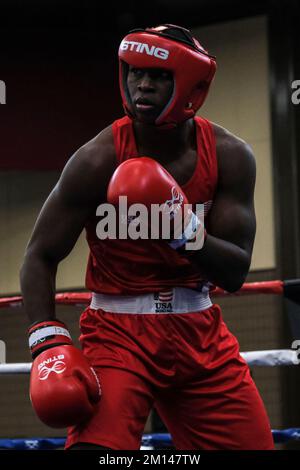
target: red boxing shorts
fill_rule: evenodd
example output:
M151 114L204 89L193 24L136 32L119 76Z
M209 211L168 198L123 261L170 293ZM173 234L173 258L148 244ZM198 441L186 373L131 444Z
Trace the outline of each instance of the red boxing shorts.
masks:
M142 434L150 411L154 406L170 432L175 447L179 450L244 450L248 449L263 450L274 448L269 421L262 401L250 374L248 366L240 355L238 341L229 331L222 319L221 310L218 305L211 305L202 310L198 310L178 313L171 305L175 290L181 306L187 290L191 293L188 307L200 304L193 297L195 291L185 289L178 293L178 287L167 293L137 296L137 305L125 300L124 309L118 300L106 303L105 298L114 296L101 296L103 308L87 308L80 317L82 350L98 375L102 390L102 396L95 414L88 422L68 429L66 449L79 442L96 444L116 450L136 450L140 448ZM142 312L147 308L149 313L135 313L137 307ZM148 306L149 296L154 308ZM205 307L207 298L200 302ZM122 312L115 313L116 307ZM109 305L114 312L108 311Z

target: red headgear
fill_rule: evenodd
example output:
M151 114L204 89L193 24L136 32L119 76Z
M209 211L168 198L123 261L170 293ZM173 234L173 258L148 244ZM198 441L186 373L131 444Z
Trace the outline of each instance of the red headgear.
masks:
M172 72L174 83L173 92L170 100L154 123L159 126L173 126L194 116L197 111L202 105L206 97L216 70L216 59L208 53L191 34L189 30L175 25L166 24L157 27L131 31L122 41L119 48L119 80L124 109L129 116L135 118L130 97L127 86L128 65L138 68L163 68ZM180 33L174 36L173 30Z

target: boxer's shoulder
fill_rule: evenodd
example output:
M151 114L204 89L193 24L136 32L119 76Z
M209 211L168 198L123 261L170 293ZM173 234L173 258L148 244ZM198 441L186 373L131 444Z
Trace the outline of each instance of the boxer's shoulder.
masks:
M226 152L234 150L238 151L242 151L250 148L249 144L239 137L231 132L227 129L215 123L212 123L214 131L216 138L216 142L217 150L221 151Z
M255 171L255 159L252 148L248 143L225 128L215 123L212 123L216 139L216 145L218 164L219 170L227 171L233 171L236 173L244 167Z
M112 168L116 167L116 154L113 137L112 126L110 125L81 147L77 151L74 155L80 165L84 165L94 171L103 171L105 167Z
M60 189L67 193L76 192L79 196L85 194L89 194L92 199L100 196L100 192L104 194L109 181L117 165L116 155L115 150L111 126L109 126L79 148L71 157L68 161L63 171L58 185Z

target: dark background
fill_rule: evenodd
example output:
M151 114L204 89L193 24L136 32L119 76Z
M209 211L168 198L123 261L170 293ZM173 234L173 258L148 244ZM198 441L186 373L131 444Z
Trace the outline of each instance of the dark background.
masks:
M266 11L268 2L262 1L247 2L216 0L154 0L150 2L135 1L115 2L55 0L35 1L1 0L0 5L0 79L6 82L6 106L0 106L0 170L13 169L21 170L44 169L61 170L73 152L114 120L123 114L118 85L118 69L117 50L122 38L131 28L153 26L164 22L178 24L190 28L201 25L259 14Z

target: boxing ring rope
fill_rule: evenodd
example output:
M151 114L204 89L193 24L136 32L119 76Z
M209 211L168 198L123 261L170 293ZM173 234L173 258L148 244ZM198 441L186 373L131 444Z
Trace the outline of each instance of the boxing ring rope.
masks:
M243 357L250 367L255 366L284 366L299 365L300 361L296 350L279 349L281 350L266 350L258 351L240 352L241 356ZM22 374L26 374L30 373L32 363L8 363L4 364L0 364L0 375Z
M32 438L30 439L0 439L0 449L15 450L50 450L63 449L65 442L65 438ZM158 433L154 434L144 434L142 438L141 449L148 450L170 448L172 448L172 440L170 435L166 433ZM300 429L296 428L291 428L283 430L272 430L273 439L275 443L283 443L300 440Z
M211 291L212 297L249 295L254 294L266 294L281 295L300 303L300 279L282 281L280 280L245 283L240 290L234 293L229 293L219 288L217 288ZM267 367L278 366L292 366L299 365L300 362L299 351L291 349L278 349L274 350L268 350L241 352L241 354L250 367L257 366L263 366ZM33 438L31 439L0 439L0 449L14 449L29 450L52 449L63 448L65 440L62 438L47 439L43 438ZM80 293L63 292L56 294L56 304L63 305L70 305L84 307L90 303L91 297L91 293L84 292ZM157 434L144 434L141 445L145 449L167 448L172 446L171 436L168 434ZM281 430L272 430L273 439L275 443L284 443L290 441L300 440L300 428L290 428ZM22 374L26 374L30 373L31 367L31 363L5 363L0 365L0 375ZM19 307L23 305L21 296L13 296L0 299L0 308L9 307Z
M287 286L291 285L290 283L296 282L296 286L300 287L300 281L299 279L291 281L282 281L278 280L247 283L244 283L240 290L234 293L229 293L217 287L217 288L211 291L212 296L236 296L259 293L260 294L271 294L280 295L284 294ZM56 304L63 305L85 306L89 304L91 300L91 293L89 292L75 293L65 292L63 293L59 293L55 295ZM0 300L0 308L9 307L17 307L22 306L22 296L14 296L10 297L5 297Z

